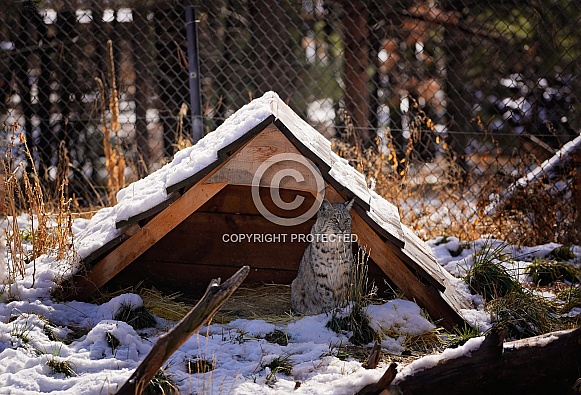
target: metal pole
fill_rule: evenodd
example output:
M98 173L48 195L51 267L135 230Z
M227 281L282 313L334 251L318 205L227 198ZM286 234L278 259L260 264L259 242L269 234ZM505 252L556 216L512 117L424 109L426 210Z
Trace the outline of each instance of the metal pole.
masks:
M199 60L198 41L196 20L197 21L196 9L191 6L186 6L186 25L188 52L189 74L190 104L192 131L192 136L194 144L202 138L204 134L203 128L203 124L201 100L201 91L199 67Z

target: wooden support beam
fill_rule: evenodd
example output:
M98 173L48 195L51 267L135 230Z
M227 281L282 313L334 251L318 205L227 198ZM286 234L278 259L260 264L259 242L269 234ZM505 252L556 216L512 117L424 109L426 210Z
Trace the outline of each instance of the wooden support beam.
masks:
M123 386L118 390L117 395L137 395L145 393L146 387L166 361L203 325L207 323L242 283L250 271L249 266L244 266L224 283L220 285L220 279L212 280L201 300L197 303L195 307L167 333L160 336L147 355Z
M352 232L358 236L358 242L360 246L366 249L371 257L395 285L411 300L415 300L419 306L425 309L434 320L441 320L440 324L449 330L459 325L463 325L464 321L458 313L444 300L439 292L431 286L424 285L408 267L404 263L372 229L358 214L354 214L352 222Z
M173 229L226 186L223 182L214 184L198 184L187 191L178 199L164 210L161 214L156 216L94 266L87 274L74 276L74 287L71 294L67 299L85 299L102 286Z

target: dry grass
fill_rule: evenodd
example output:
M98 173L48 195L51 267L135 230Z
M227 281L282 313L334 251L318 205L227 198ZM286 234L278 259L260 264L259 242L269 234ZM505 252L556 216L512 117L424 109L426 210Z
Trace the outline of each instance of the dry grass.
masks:
M526 187L516 190L506 204L499 206L494 214L484 219L491 224L490 228L505 241L512 244L524 243L528 245L534 245L543 244L549 241L561 243L579 242L579 235L575 229L574 224L575 207L571 198L567 197L571 189L560 190L554 186L558 183L567 184L572 174L566 173L556 179L550 180L546 178ZM482 195L486 196L500 191L498 185L503 185L500 181L496 187L483 191ZM481 208L490 202L482 198ZM510 177L515 180L526 174L523 170L518 177Z
M435 328L434 330L425 332L419 335L413 336L406 336L402 345L408 352L412 352L418 355L426 355L435 353L440 351L443 349L444 343L441 337L441 328Z
M125 169L126 165L123 151L120 146L119 131L120 126L119 119L119 99L116 85L115 70L112 41L108 40L107 44L109 53L109 74L110 92L108 106L110 114L110 121L107 120L107 110L105 89L103 81L99 78L95 78L100 88L100 103L104 151L108 176L107 181L108 201L113 206L116 202L116 193L125 186Z
M145 307L153 314L159 317L173 321L177 321L184 317L189 312L193 306L190 306L178 300L182 294L176 293L165 295L155 288L151 288L139 288L138 294L141 296Z
M185 133L184 128L184 119L188 113L188 107L186 103L182 103L180 110L178 113L178 123L176 133L176 141L174 144L174 146L178 151L193 145L193 141L191 136Z
M143 305L148 311L157 316L172 321L178 321L186 315L194 306L186 303L181 300L181 293L176 293L165 295L154 287L150 288L143 287L141 282L133 286L109 292L103 292L93 297L92 301L97 304L101 304L107 302L117 296L128 293L133 293L139 295L143 301Z
M270 284L263 284L252 288L246 287L240 287L228 300L217 313L213 320L220 323L225 323L238 318L257 319L261 319L271 323L286 322L290 321L293 317L290 313L291 310L290 285Z
M459 166L456 152L451 148L453 135L436 133L433 122L419 107L414 102L406 142L398 141L389 129L367 147L355 137L357 133L348 115L343 111L340 115L345 126L345 137L332 142L332 149L373 182L375 191L399 208L402 222L411 228L422 238L431 239L443 234L452 234L464 240L475 240L486 234L511 243L543 244L550 241L562 243L579 241L579 235L574 226L575 207L571 198L571 181L575 171L565 169L558 177L537 181L524 189L516 190L505 205L498 206L494 215L489 215L486 210L491 202L488 197L504 193L509 185L530 172L532 164L541 164L532 154L525 155L519 152L505 153L500 142L491 133L487 133L484 125L476 118L475 123L483 131L479 135L479 151L465 157L470 169L468 173ZM432 146L430 153L426 151L426 143Z
M51 198L43 187L38 173L33 164L28 170L25 162L18 162L11 154L17 142L12 140L3 162L5 178L5 203L8 225L6 229L6 247L11 257L6 263L7 274L6 283L9 298L19 298L13 291L12 285L18 276L24 278L31 262L32 266L32 287L34 287L36 272L36 259L44 254L50 254L63 263L63 273L70 271L76 262L76 253L73 246L72 215L71 211L72 199L67 198L68 180L65 173L61 173L63 178L57 181L59 186L56 200ZM30 164L35 163L24 135L19 133L19 142L24 148L24 152ZM18 220L18 215L23 211L27 212L29 218L30 228L21 229ZM13 133L17 135L20 127L15 123ZM69 157L65 155L59 159L67 163Z
M466 220L472 213L463 193L458 193L463 179L459 167L454 159L454 155L445 137L434 132L434 124L414 102L416 116L411 119L409 136L405 145L401 150L396 149L395 139L390 130L386 130L383 139L377 138L370 147L365 147L361 144L352 144L344 140L335 139L332 143L333 150L348 160L350 164L365 176L367 180L373 180L373 187L376 192L401 209L402 221L425 238L432 238L445 233L453 234L464 239L472 239L481 233L478 224ZM426 130L434 135L433 144L439 153L434 159L431 165L425 164L421 158L422 143L421 139ZM430 203L433 201L445 201L456 208L455 212L450 212L451 221L445 228L432 217L437 208ZM345 125L347 141L355 132L349 117L343 114L343 121ZM429 178L437 177L437 182L428 182Z
M293 317L290 313L291 308L290 301L290 285L270 284L265 284L252 287L239 287L236 291L225 303L213 318L213 322L226 323L239 318L254 319L261 319L273 323L290 321ZM153 287L149 288L142 286L142 282L134 286L103 293L93 298L93 303L102 304L121 294L130 293L138 294L142 299L145 307L152 313L159 317L173 321L177 321L184 317L197 303L197 299L187 298L180 293L165 294Z

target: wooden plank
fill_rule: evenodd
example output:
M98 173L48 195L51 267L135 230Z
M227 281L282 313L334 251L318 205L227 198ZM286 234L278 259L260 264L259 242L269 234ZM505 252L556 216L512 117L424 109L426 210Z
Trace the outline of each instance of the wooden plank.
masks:
M341 192L348 191L348 195L357 199L360 205L368 211L370 207L371 196L369 195L365 177L354 168L343 164L344 159L340 157L332 151L330 141L329 141L305 122L295 113L289 107L285 110L277 113L278 118L274 123L297 148L303 155L313 161L321 170L324 175L326 181L330 183ZM352 185L344 185L338 181L336 177L333 173L336 170L338 174L349 173L345 178L349 179ZM278 106L286 106L283 102Z
M406 243L401 255L404 263L424 274L421 276L428 281L441 292L443 292L442 296L446 302L456 310L473 308L471 301L460 295L453 284L456 280L452 275L439 265L430 248L409 228L404 225L402 227L406 237Z
M242 185L228 185L214 197L200 208L198 211L203 212L232 213L255 215L261 215L254 203L251 192L251 187ZM278 193L281 199L286 202L290 202L297 198L304 199L303 203L296 210L286 210L280 207L272 201L271 189L266 187L260 187L259 191L259 195L266 209L273 214L285 218L301 216L314 204L315 199L312 193L307 191L300 191L285 189L278 189Z
M116 228L120 229L128 225L133 224L153 216L158 213L162 211L181 196L181 193L178 191L174 191L167 196L167 199L152 208L134 216L129 218L130 219L120 221L116 223Z
M146 285L150 284L162 291L167 290L171 292L179 291L185 294L195 293L205 286L211 278L227 278L237 271L242 266L236 265L224 265L220 266L200 264L188 264L169 262L150 261L140 260L133 263L115 277L115 282L122 286L134 285L138 279ZM283 284L290 284L296 277L296 270L281 268L272 269L252 267L246 280L246 284L262 284L266 283Z
M409 267L421 274L424 279L428 281L440 291L445 291L445 286L446 276L452 276L439 265L432 253L428 251L423 241L412 232L410 228L402 226L405 237L405 245L401 252L400 256Z
M149 249L143 253L139 259L164 262L189 263L193 262L219 266L226 265L238 266L249 265L253 268L284 268L297 269L304 251L308 244L304 237L310 233L314 219L310 219L304 223L291 227L278 225L259 215L244 215L196 212L189 217L159 240L154 248Z
M172 192L195 184L204 178L226 161L231 155L250 141L266 127L274 121L274 116L271 115L247 132L231 143L219 150L217 154L217 160L210 165L191 176L175 184L168 186L167 191L168 195Z
M363 207L366 211L370 208L370 196L363 196L355 191L350 190L348 187L343 185L328 173L333 169L333 164L341 159L331 150L330 143L323 144L316 135L309 135L312 141L310 145L306 145L298 136L302 136L307 133L300 132L294 120L281 118L274 121L274 123L289 140L298 150L301 154L312 161L320 170L326 182L333 186L337 190L345 194L350 198L355 198L359 205ZM362 175L352 168L351 169L355 172L351 175L358 180ZM319 133L312 129L313 133ZM319 137L326 141L323 136ZM365 185L365 191L368 186Z
M357 205L354 208L355 212L364 219L367 224L377 233L390 242L396 247L400 249L404 247L405 243L402 239L396 236L391 232L390 232L384 227L374 218L364 208Z
M408 267L404 263L400 257L394 253L376 232L357 214L353 216L353 232L358 236L359 244L368 250L370 256L383 271L390 280L411 300L415 300L419 306L425 309L434 320L441 320L441 324L449 330L458 325L463 325L464 321L458 313L444 300L440 294L434 287L424 285Z
M124 242L130 237L134 235L141 227L137 224L133 224L126 226L119 235L90 254L81 261L84 270L90 270L94 265L97 262L105 256L109 252L116 247Z
M219 266L195 262L186 263L138 259L115 276L115 284L123 288L129 286L134 285L139 281L143 281L145 285L154 285L157 289L171 293L178 291L188 294L195 293L210 280L217 277L226 278L230 276L241 267L241 263L235 264L223 264ZM289 285L296 278L299 261L294 265L287 267L283 265L276 266L277 259L272 259L273 264L268 267L260 267L260 262L249 260L244 261L252 268L246 281L247 284L284 284ZM368 270L368 279L378 287L378 296L390 289L384 282L386 278L384 273L370 258Z
M83 299L89 296L96 290L103 285L133 261L196 210L222 189L226 184L209 184L207 185L199 185L187 191L176 201L164 210L163 215L157 215L150 221L110 253L98 263L85 276L75 278L75 291L69 298Z
M276 112L277 119L273 122L297 148L304 154L308 151L307 157L312 156L311 160L319 162L326 171L330 170L334 161L330 141L328 140L283 103L277 103L278 106L286 106L286 110ZM309 148L301 141L308 139L310 143Z
M364 200L359 196L347 187L340 183L334 178L328 175L324 175L325 181L330 185L336 190L347 197L349 199L355 198L358 206L360 206L364 211L368 211L370 208L370 203L368 200Z
M207 212L236 213L255 215L261 215L254 203L251 197L251 187L244 185L227 185L224 189L202 206L198 211ZM305 200L296 210L285 210L276 205L272 200L271 191L268 187L260 187L259 194L264 205L272 214L282 217L293 217L300 216L308 210L314 202L314 197L312 193L308 191L301 191L279 188L278 193L283 201L290 202L298 197ZM152 209L151 215L138 215L122 222L130 224L138 222L143 222L158 212L158 209ZM168 201L162 203L159 207L167 207ZM175 191L172 196L179 197L179 191Z
M370 209L366 214L398 242L394 243L403 247L405 241L400 217L398 208L379 195L372 199Z
M317 177L321 177L319 173L314 174L314 169L308 167L297 160L292 160L292 155L302 158L304 157L277 127L272 124L268 126L247 144L231 156L229 161L225 164L206 181L206 183L225 183L237 185L251 185L255 183L254 176L261 169L265 170L259 180L261 186L272 186L280 188L317 192ZM282 171L295 171L303 176L304 180L299 182L293 177L289 176L273 181L273 176ZM268 168L264 169L264 164L276 155L286 155L291 156L289 160L273 162ZM319 183L322 184L322 178L319 178Z

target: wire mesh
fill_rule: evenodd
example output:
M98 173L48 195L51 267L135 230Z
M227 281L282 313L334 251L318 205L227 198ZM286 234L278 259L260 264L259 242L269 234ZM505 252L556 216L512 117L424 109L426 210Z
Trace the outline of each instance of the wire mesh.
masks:
M559 150L576 144L581 122L578 107L581 41L581 3L567 0L518 2L491 0L391 0L377 1L285 0L274 2L263 0L168 1L10 0L0 12L0 110L5 151L25 161L17 133L25 134L41 178L53 183L66 156L70 191L83 205L106 203L109 174L103 135L124 159L124 184L159 168L179 149L191 143L192 122L185 7L194 6L199 51L203 131L208 134L250 99L272 90L333 143L334 148L361 170L382 194L399 207L403 222L428 237L451 232L466 238L489 232L525 242L578 241L575 149Z

